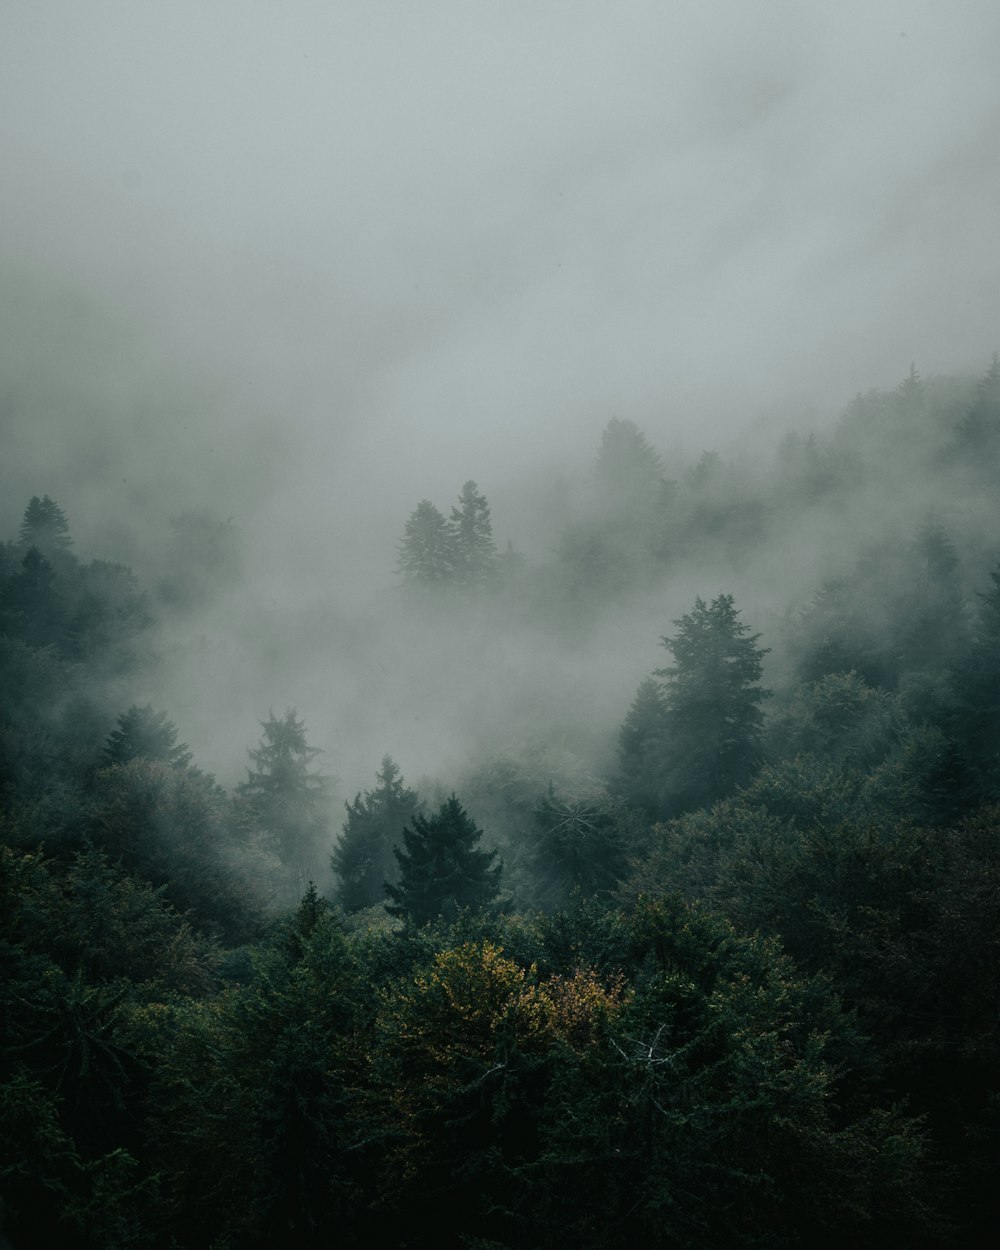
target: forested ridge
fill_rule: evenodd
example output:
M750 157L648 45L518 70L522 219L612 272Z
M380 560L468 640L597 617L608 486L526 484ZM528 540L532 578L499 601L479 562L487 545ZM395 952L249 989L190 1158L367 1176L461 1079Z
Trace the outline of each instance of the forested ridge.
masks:
M418 777L383 749L363 790L343 794L335 755L295 707L263 708L231 755L244 780L225 787L200 765L171 706L153 706L148 691L169 689L172 633L241 576L234 526L200 510L171 519L168 555L133 567L78 552L70 516L42 483L26 483L23 522L0 548L0 1226L18 1250L355 1246L520 1248L955 1247L992 1246L997 1227L1000 911L1000 362L973 378L906 378L895 390L858 394L829 433L792 431L753 457L724 449L672 467L632 419L610 419L586 479L563 482L531 515L549 518L530 554L509 545L478 480L466 480L449 509L416 498L384 563L373 639L435 639L443 660L423 676L467 718L498 716L482 694L534 644L589 659L612 624L665 604L647 672L589 709L586 730L560 721L553 685L509 733L507 750L471 751L451 772Z

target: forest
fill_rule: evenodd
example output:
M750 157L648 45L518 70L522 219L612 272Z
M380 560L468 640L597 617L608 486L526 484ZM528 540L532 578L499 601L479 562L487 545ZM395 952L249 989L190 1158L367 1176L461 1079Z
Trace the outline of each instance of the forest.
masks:
M316 1250L334 1245L412 1250L742 1250L972 1249L995 1244L1000 1083L1000 360L973 377L907 375L895 389L859 392L828 430L792 429L750 457L725 448L670 465L635 420L611 417L584 473L568 475L524 507L538 531L529 553L504 542L477 464L446 506L413 497L365 607L261 641L267 608L226 613L246 566L238 519L215 517L209 500L163 522L163 538L128 564L77 547L72 513L44 481L25 482L22 524L0 547L0 1232L16 1250ZM188 635L217 630L216 668L251 638L242 684L254 699L254 668L285 672L323 648L330 661L407 689L394 703L361 696L343 712L343 741L381 740L361 786L343 787L335 743L317 737L297 698L268 707L200 762L170 696ZM436 709L403 734L399 706ZM416 770L399 750L421 737Z

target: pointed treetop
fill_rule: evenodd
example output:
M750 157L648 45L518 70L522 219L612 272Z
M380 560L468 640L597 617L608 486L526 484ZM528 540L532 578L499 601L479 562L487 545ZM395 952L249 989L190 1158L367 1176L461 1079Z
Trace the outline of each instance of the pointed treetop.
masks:
M50 556L67 552L72 545L68 522L64 511L46 494L42 499L34 496L27 505L19 530L19 542L24 547L36 547L43 555Z

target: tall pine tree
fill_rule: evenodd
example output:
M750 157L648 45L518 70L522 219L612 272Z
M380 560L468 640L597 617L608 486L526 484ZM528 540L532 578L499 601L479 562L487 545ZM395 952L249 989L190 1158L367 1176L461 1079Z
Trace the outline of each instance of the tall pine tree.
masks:
M386 882L396 882L399 868L392 853L401 841L404 827L411 821L419 805L417 793L405 786L398 765L387 754L382 761L375 788L358 794L352 802L346 804L347 816L331 858L332 866L338 877L337 898L346 911L354 911L379 904L384 900Z
M481 911L489 908L497 898L502 867L497 861L497 850L483 851L477 848L483 834L453 794L434 816L414 815L410 826L403 830L404 849L394 851L400 870L399 884L386 886L390 901L387 911L415 926L421 926L440 916L453 920L461 909Z

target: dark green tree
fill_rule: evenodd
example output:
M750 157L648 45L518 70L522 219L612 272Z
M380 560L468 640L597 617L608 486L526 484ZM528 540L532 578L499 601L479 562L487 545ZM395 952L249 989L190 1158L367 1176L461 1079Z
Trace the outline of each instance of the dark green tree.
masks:
M163 712L155 712L149 704L142 707L133 705L117 718L117 726L108 737L103 753L106 765L122 765L136 758L163 762L175 767L184 767L191 762L191 753L185 743L177 743L178 730Z
M454 580L456 563L453 532L442 513L429 500L422 500L407 521L398 559L398 569L408 585L439 586Z
M56 646L65 653L69 639L66 619L65 600L53 565L36 546L30 546L23 559L20 572L8 583L6 598L10 626L13 632L33 647Z
M317 876L329 835L329 778L310 769L311 763L321 751L308 745L305 725L297 716L295 709L290 709L280 719L271 712L267 721L261 723L263 734L259 747L248 750L253 766L237 791L238 796L262 828L274 838L280 860L297 876L303 888Z
M385 881L395 881L398 873L393 851L401 840L404 827L411 821L419 805L418 795L404 784L399 767L387 754L382 761L375 788L358 794L352 802L346 804L347 817L332 855L332 866L338 877L337 898L346 911L355 911L381 903L385 896Z
M497 850L483 851L477 848L483 834L453 794L434 816L414 815L410 826L402 831L404 850L394 849L400 872L398 885L387 884L386 892L390 900L387 911L415 926L421 926L441 916L452 919L463 909L479 911L489 908L497 898L502 867L497 861Z
M642 681L619 733L617 771L612 783L612 789L634 807L653 815L659 814L663 799L665 737L667 729L667 708L662 684L652 677Z
M459 585L471 587L483 585L493 577L496 571L497 553L493 538L489 506L485 497L478 491L477 484L470 480L465 483L460 494L458 505L452 508L449 524L452 541L455 577Z
M608 896L624 875L629 847L626 815L614 801L603 798L565 799L551 787L533 813L536 832L532 858L537 893L542 905L549 908L565 905L576 890L583 897Z
M22 548L35 548L48 559L68 554L72 544L65 512L47 495L40 499L36 496L31 499L25 511L19 530L19 541Z
M674 658L674 664L655 673L665 684L666 758L664 762L670 805L678 810L713 802L748 780L760 761L763 723L762 701L771 693L760 686L763 656L768 652L757 645L757 638L740 619L732 595L722 595L708 604L697 597L693 611L674 622L678 633L661 641Z

